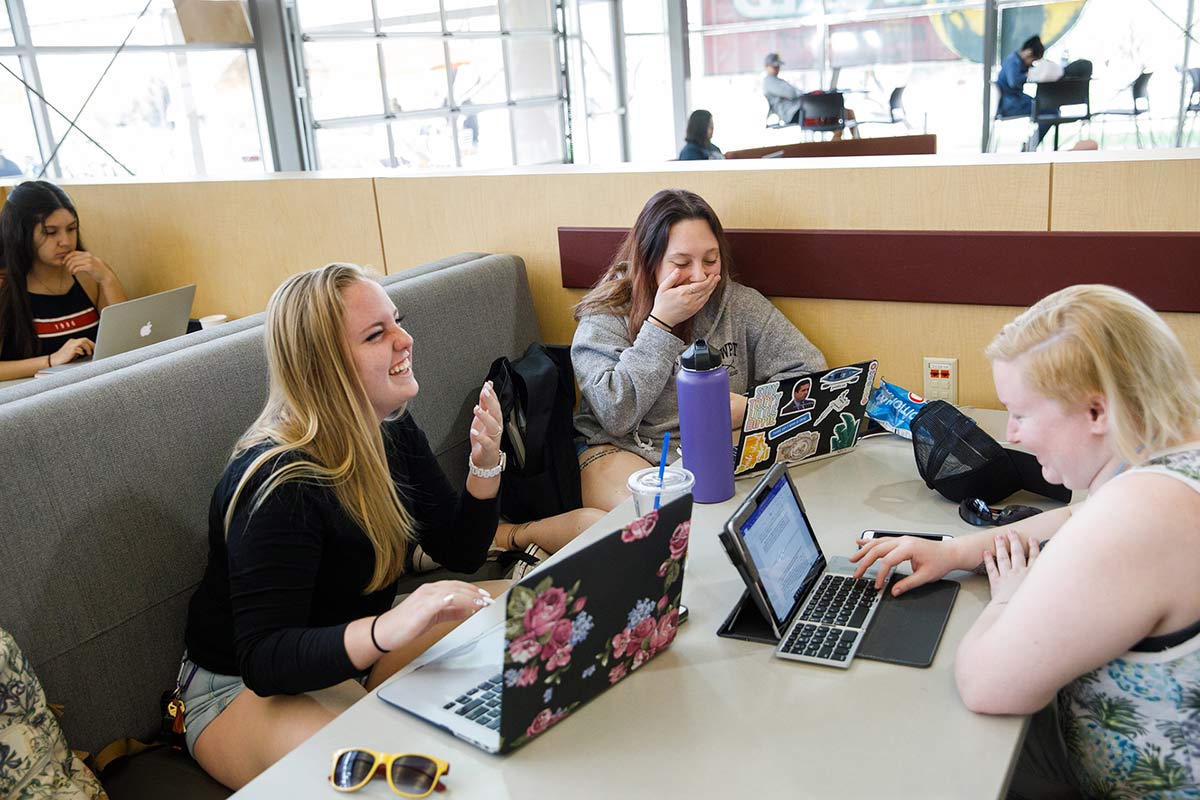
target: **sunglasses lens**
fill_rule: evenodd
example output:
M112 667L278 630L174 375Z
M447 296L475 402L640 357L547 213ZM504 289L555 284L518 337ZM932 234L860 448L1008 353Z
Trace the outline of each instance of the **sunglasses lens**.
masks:
M356 787L366 782L373 775L376 765L376 760L373 754L362 751L355 750L346 752L338 757L334 765L332 779L333 785L340 789L348 789Z
M392 765L391 780L396 788L406 793L419 795L430 792L433 788L437 777L438 769L436 763L427 758L419 756L405 756L395 760Z

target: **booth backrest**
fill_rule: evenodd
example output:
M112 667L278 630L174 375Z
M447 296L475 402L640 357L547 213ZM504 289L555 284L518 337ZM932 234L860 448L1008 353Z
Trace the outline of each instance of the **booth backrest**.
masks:
M30 659L51 701L66 705L62 724L73 747L94 751L119 736L150 736L157 728L159 694L174 682L182 649L187 604L206 564L207 511L210 495L237 439L265 404L267 379L262 326L253 326L0 405L0 571L0 627L11 632ZM465 474L470 409L492 358L518 355L540 335L522 259L512 256L489 256L389 280L385 288L398 304L415 339L413 364L422 390L412 409L454 481Z
M0 386L0 403L8 402L70 384L150 359L166 356L181 349L216 339L263 324L263 313L259 312L215 327L171 339L109 358L80 365L69 370L29 381ZM487 254L479 252L464 252L387 276L382 279L384 285L481 258Z

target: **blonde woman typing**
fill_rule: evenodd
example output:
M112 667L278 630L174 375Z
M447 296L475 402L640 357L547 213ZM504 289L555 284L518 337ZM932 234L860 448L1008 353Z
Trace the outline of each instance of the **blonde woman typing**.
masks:
M887 567L911 559L915 575L899 583L899 591L984 562L993 598L960 645L956 662L957 687L967 707L987 714L1037 714L1012 785L1017 796L1183 797L1200 794L1200 583L1196 577L1196 555L1200 550L1200 383L1179 340L1152 310L1125 292L1107 286L1075 286L1044 298L1005 327L987 349L999 398L1009 411L1008 439L1035 453L1047 479L1089 493L1086 502L990 532L959 537L945 544L908 539L864 543L860 569L878 559ZM1052 538L1043 553L1038 540Z
M265 329L271 388L265 409L240 439L213 496L209 514L209 562L203 581L191 600L181 676L188 748L207 772L228 787L240 788L425 648L492 600L487 590L457 580L426 584L392 608L406 553L416 544L450 569L470 573L482 564L498 523L500 410L490 385L481 391L470 430L470 474L463 492L450 487L420 429L404 408L418 392L413 342L385 291L354 265L334 264L287 279L269 301Z

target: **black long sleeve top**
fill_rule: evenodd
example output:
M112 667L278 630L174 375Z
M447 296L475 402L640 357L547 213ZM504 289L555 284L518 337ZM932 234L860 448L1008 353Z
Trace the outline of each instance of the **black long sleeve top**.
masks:
M203 579L191 599L185 636L189 660L212 672L238 676L258 695L295 694L327 687L359 675L344 647L344 627L355 619L381 614L392 606L396 592L395 582L374 593L363 593L375 566L374 552L363 531L347 516L329 487L294 480L281 484L252 515L253 495L270 472L269 466L261 467L242 492L226 539L223 519L235 489L248 465L269 445L264 444L239 454L227 467L214 492L209 509L209 560ZM382 425L391 475L416 523L416 532L423 550L439 563L455 571L472 572L483 564L499 519L499 499L479 500L464 490L456 493L442 472L424 434L408 414Z

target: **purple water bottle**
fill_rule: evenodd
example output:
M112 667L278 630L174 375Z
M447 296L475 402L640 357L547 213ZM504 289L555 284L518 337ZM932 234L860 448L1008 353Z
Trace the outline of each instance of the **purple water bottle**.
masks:
M684 468L693 473L695 480L693 491L694 501L701 503L717 503L728 499L734 495L733 459L731 435L730 391L727 369L722 366L719 353L711 351L704 339L698 339L681 356L681 368L676 380Z

